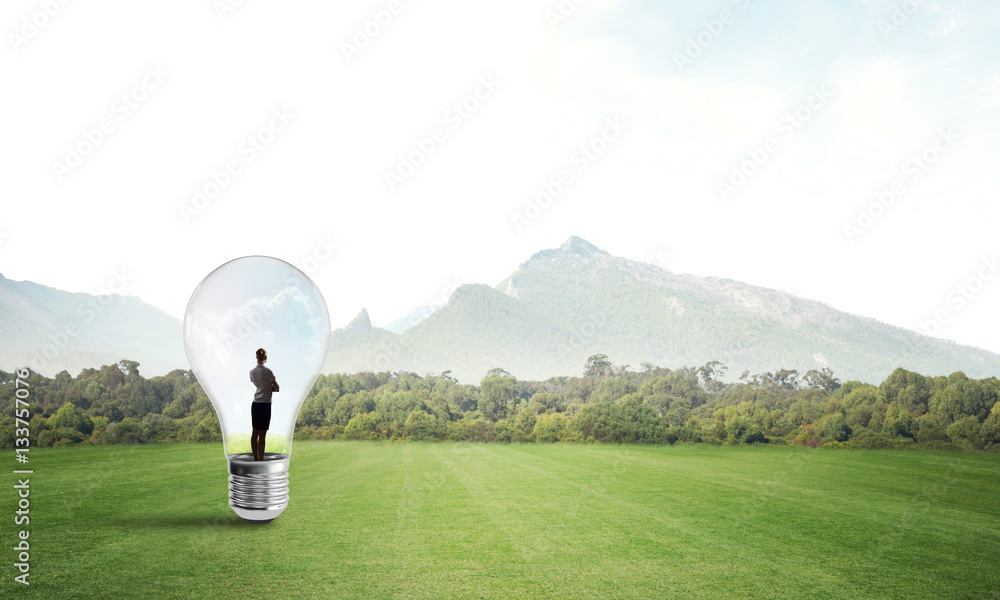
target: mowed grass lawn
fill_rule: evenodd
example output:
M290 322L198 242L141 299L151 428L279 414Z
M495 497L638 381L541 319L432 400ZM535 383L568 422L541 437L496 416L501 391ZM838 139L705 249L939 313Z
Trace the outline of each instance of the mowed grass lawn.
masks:
M11 485L6 485L2 534L4 574L2 598L549 598L990 598L1000 598L1000 455L940 452L816 450L780 447L403 444L347 442L302 442L295 445L291 463L291 506L270 525L247 525L228 508L225 461L220 445L177 445L35 449L31 450L31 586L14 584L15 498Z

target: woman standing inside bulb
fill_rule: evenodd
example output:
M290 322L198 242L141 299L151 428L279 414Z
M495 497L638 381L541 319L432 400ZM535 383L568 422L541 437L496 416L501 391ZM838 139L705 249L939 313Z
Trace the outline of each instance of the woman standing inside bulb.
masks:
M278 384L272 371L263 365L267 360L267 354L264 348L258 348L256 352L257 366L250 371L250 380L256 387L251 410L252 423L251 448L254 460L259 461L264 460L265 437L270 424L271 412L272 393L280 391Z

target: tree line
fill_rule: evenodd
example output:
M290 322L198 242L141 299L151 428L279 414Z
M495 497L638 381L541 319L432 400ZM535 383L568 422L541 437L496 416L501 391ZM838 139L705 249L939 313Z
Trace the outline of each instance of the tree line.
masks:
M790 369L751 375L745 371L737 381L725 381L726 366L716 361L696 368L670 369L644 363L638 371L612 364L605 354L590 356L580 377L556 377L543 381L522 381L501 368L493 369L476 385L458 383L447 370L439 375L392 372L321 375L304 402L297 419L295 439L408 440L551 443L555 442L757 444L769 443L858 448L917 448L1000 451L1000 379L970 379L962 373L932 377L898 368L878 386L856 381L840 382L828 368L801 373ZM96 369L85 369L74 379L65 370L52 378L30 373L30 432L35 446L221 441L220 425L209 400L191 370L177 370L148 380L140 375L138 362L125 360ZM0 399L8 409L0 419L0 447L14 447L14 374L0 371Z

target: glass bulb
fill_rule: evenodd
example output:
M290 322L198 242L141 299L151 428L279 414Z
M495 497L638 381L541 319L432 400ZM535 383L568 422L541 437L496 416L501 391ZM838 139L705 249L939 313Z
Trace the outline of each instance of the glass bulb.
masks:
M320 291L304 273L284 261L266 256L251 256L233 260L217 268L202 281L192 294L184 317L184 341L187 357L197 378L211 401L220 422L229 472L229 504L237 514L249 522L266 523L278 516L288 504L288 471L294 426L301 404L313 386L328 355L331 331L328 309ZM270 426L266 434L264 460L256 461L251 453L251 406L256 388L250 379L250 371L257 366L256 351L263 347L267 354L266 367L272 371L280 390L272 394Z

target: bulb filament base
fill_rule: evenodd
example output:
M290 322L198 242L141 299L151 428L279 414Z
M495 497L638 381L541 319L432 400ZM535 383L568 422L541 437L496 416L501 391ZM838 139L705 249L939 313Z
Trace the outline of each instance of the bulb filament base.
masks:
M227 456L229 474L229 504L238 515L248 522L260 524L270 522L279 515L287 506L289 498L288 489L288 474L289 458L287 454L265 453L263 461L255 461L252 454L242 453Z

